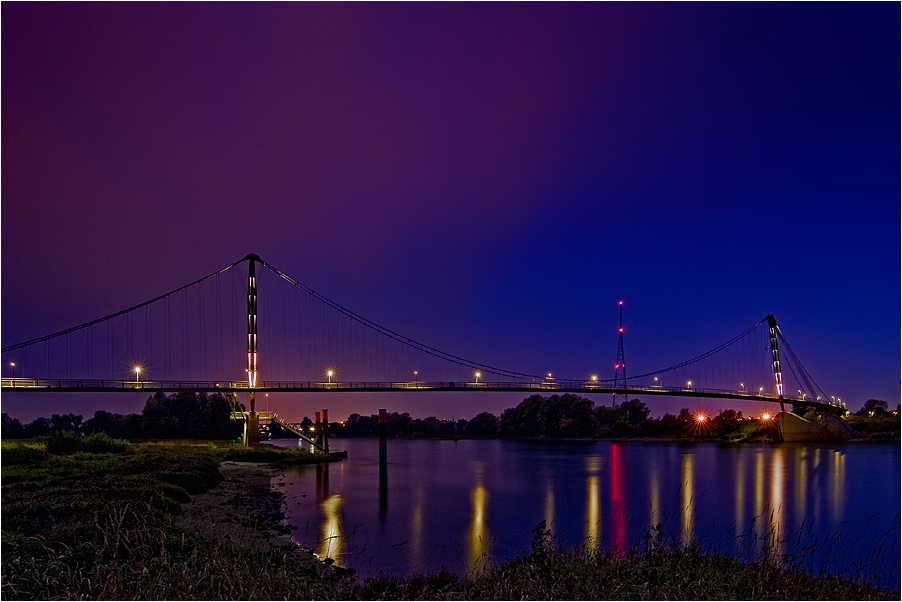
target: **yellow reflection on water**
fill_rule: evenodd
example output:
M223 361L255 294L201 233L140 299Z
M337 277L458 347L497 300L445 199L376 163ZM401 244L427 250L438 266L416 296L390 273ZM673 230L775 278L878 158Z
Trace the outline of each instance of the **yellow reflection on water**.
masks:
M833 520L838 522L842 519L844 500L845 470L845 456L841 451L835 450L832 454L830 489L831 512Z
M586 537L586 545L588 549L597 548L599 544L600 534L600 513L599 490L598 473L600 466L600 459L594 455L586 457L587 484Z
M657 468L652 468L650 475L650 510L649 527L655 527L660 521L659 513L660 511L660 478Z
M694 512L695 514L693 497L694 493L694 458L691 454L687 453L683 455L682 486L682 497L683 529L683 542L689 544L693 538Z
M590 549L598 547L599 543L599 488L597 476L589 476L588 481L587 518L586 546Z
M795 456L795 463L794 478L795 482L794 501L794 513L796 525L801 525L804 519L805 515L807 475L807 447L796 447Z
M764 491L765 487L764 470L764 454L762 449L756 452L755 461L755 501L754 516L759 523L763 522L764 502Z
M744 492L745 477L744 470L744 459L742 454L739 454L737 458L735 481L736 479L735 508L735 529L737 535L742 534L744 527L744 505L745 507Z
M546 481L545 515L546 529L551 530L553 535L553 529L555 506L554 494L552 481L550 479Z
M336 494L329 497L322 502L321 506L325 519L323 523L321 536L320 547L318 554L321 558L331 558L339 562L343 550L342 535L339 513L338 513L342 500L340 494Z
M784 493L784 460L782 447L775 447L772 454L771 465L770 515L771 541L771 552L778 557L783 553L783 531L785 526L783 497Z
M486 543L487 537L485 525L485 517L486 503L488 495L482 484L478 484L471 492L471 500L473 508L472 522L469 535L468 562L470 571L475 573L485 568L485 561Z
M418 566L423 561L423 540L422 536L423 516L423 506L424 494L422 486L418 486L414 492L414 506L411 515L410 545L411 557L411 566Z

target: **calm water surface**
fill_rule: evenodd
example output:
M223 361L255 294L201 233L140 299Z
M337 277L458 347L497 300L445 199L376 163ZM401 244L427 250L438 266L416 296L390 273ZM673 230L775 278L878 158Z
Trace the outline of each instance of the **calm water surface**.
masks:
M489 562L502 562L530 549L534 527L544 519L560 544L629 548L639 543L652 525L663 524L667 538L693 541L748 558L760 553L768 541L779 553L796 554L806 549L805 562L814 568L843 573L861 565L884 584L899 588L900 447L896 445L815 446L798 444L632 443L607 442L557 444L498 441L389 441L387 474L380 480L377 440L332 440L332 447L348 449L349 458L341 463L295 468L277 477L273 484L286 495L286 515L297 528L294 539L366 577L382 572L410 574L444 568L461 574L482 569ZM295 447L297 441L281 440L274 444Z

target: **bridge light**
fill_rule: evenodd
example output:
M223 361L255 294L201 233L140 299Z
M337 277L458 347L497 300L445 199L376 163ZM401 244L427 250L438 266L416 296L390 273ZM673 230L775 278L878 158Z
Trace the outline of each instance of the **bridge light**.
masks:
M763 415L762 413L761 419L766 421L771 419L771 415L768 413L764 413Z
M334 374L334 371L332 370L328 370L327 373L328 382L331 383L331 379Z
M690 388L691 390L692 382L690 381L688 381L688 388Z
M133 369L134 372L136 377L136 382L139 382L139 377L142 370L143 369L139 366L134 366Z
M759 387L759 395L762 395L763 393L763 388L765 387Z
M475 380L476 384L478 384L478 380L480 376L481 378L481 372L476 372L475 375Z
M596 382L597 380L597 376L592 374L591 379L592 382Z

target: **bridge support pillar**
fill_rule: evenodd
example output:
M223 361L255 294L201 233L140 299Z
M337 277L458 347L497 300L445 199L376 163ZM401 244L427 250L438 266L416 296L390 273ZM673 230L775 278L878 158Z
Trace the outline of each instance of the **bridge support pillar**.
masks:
M314 453L318 453L322 448L322 431L321 414L318 410L316 413L315 411L314 432L314 440L316 444L315 448L311 450Z
M323 447L324 453L329 454L328 431L328 410L323 408L322 413L322 435Z
M247 413L247 417L245 431L245 442L246 446L254 446L259 445L259 417L257 413L253 411Z
M387 463L387 415L385 409L379 409L379 416L378 430L379 442L379 455L380 471L382 471Z
M380 518L385 519L387 512L387 417L385 409L379 409L379 498Z

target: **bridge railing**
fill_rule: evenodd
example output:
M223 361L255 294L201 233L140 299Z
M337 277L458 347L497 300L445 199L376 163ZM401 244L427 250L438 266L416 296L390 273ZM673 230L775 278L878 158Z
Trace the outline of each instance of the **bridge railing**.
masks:
M258 381L255 391L317 392L316 391L501 391L545 392L550 391L568 392L644 394L713 397L722 396L753 401L779 401L776 394L697 387L667 387L656 385L631 385L612 387L607 383L592 381L562 381L546 380L533 382L517 381L512 382L398 381L363 381L341 382L299 381ZM145 390L149 392L189 390L214 392L218 391L227 392L249 390L247 381L151 380L45 379L20 378L1 378L0 385L5 390L38 391L42 390L131 391ZM784 396L784 401L790 403L805 403L825 405L841 405L828 400L813 400L795 396Z

